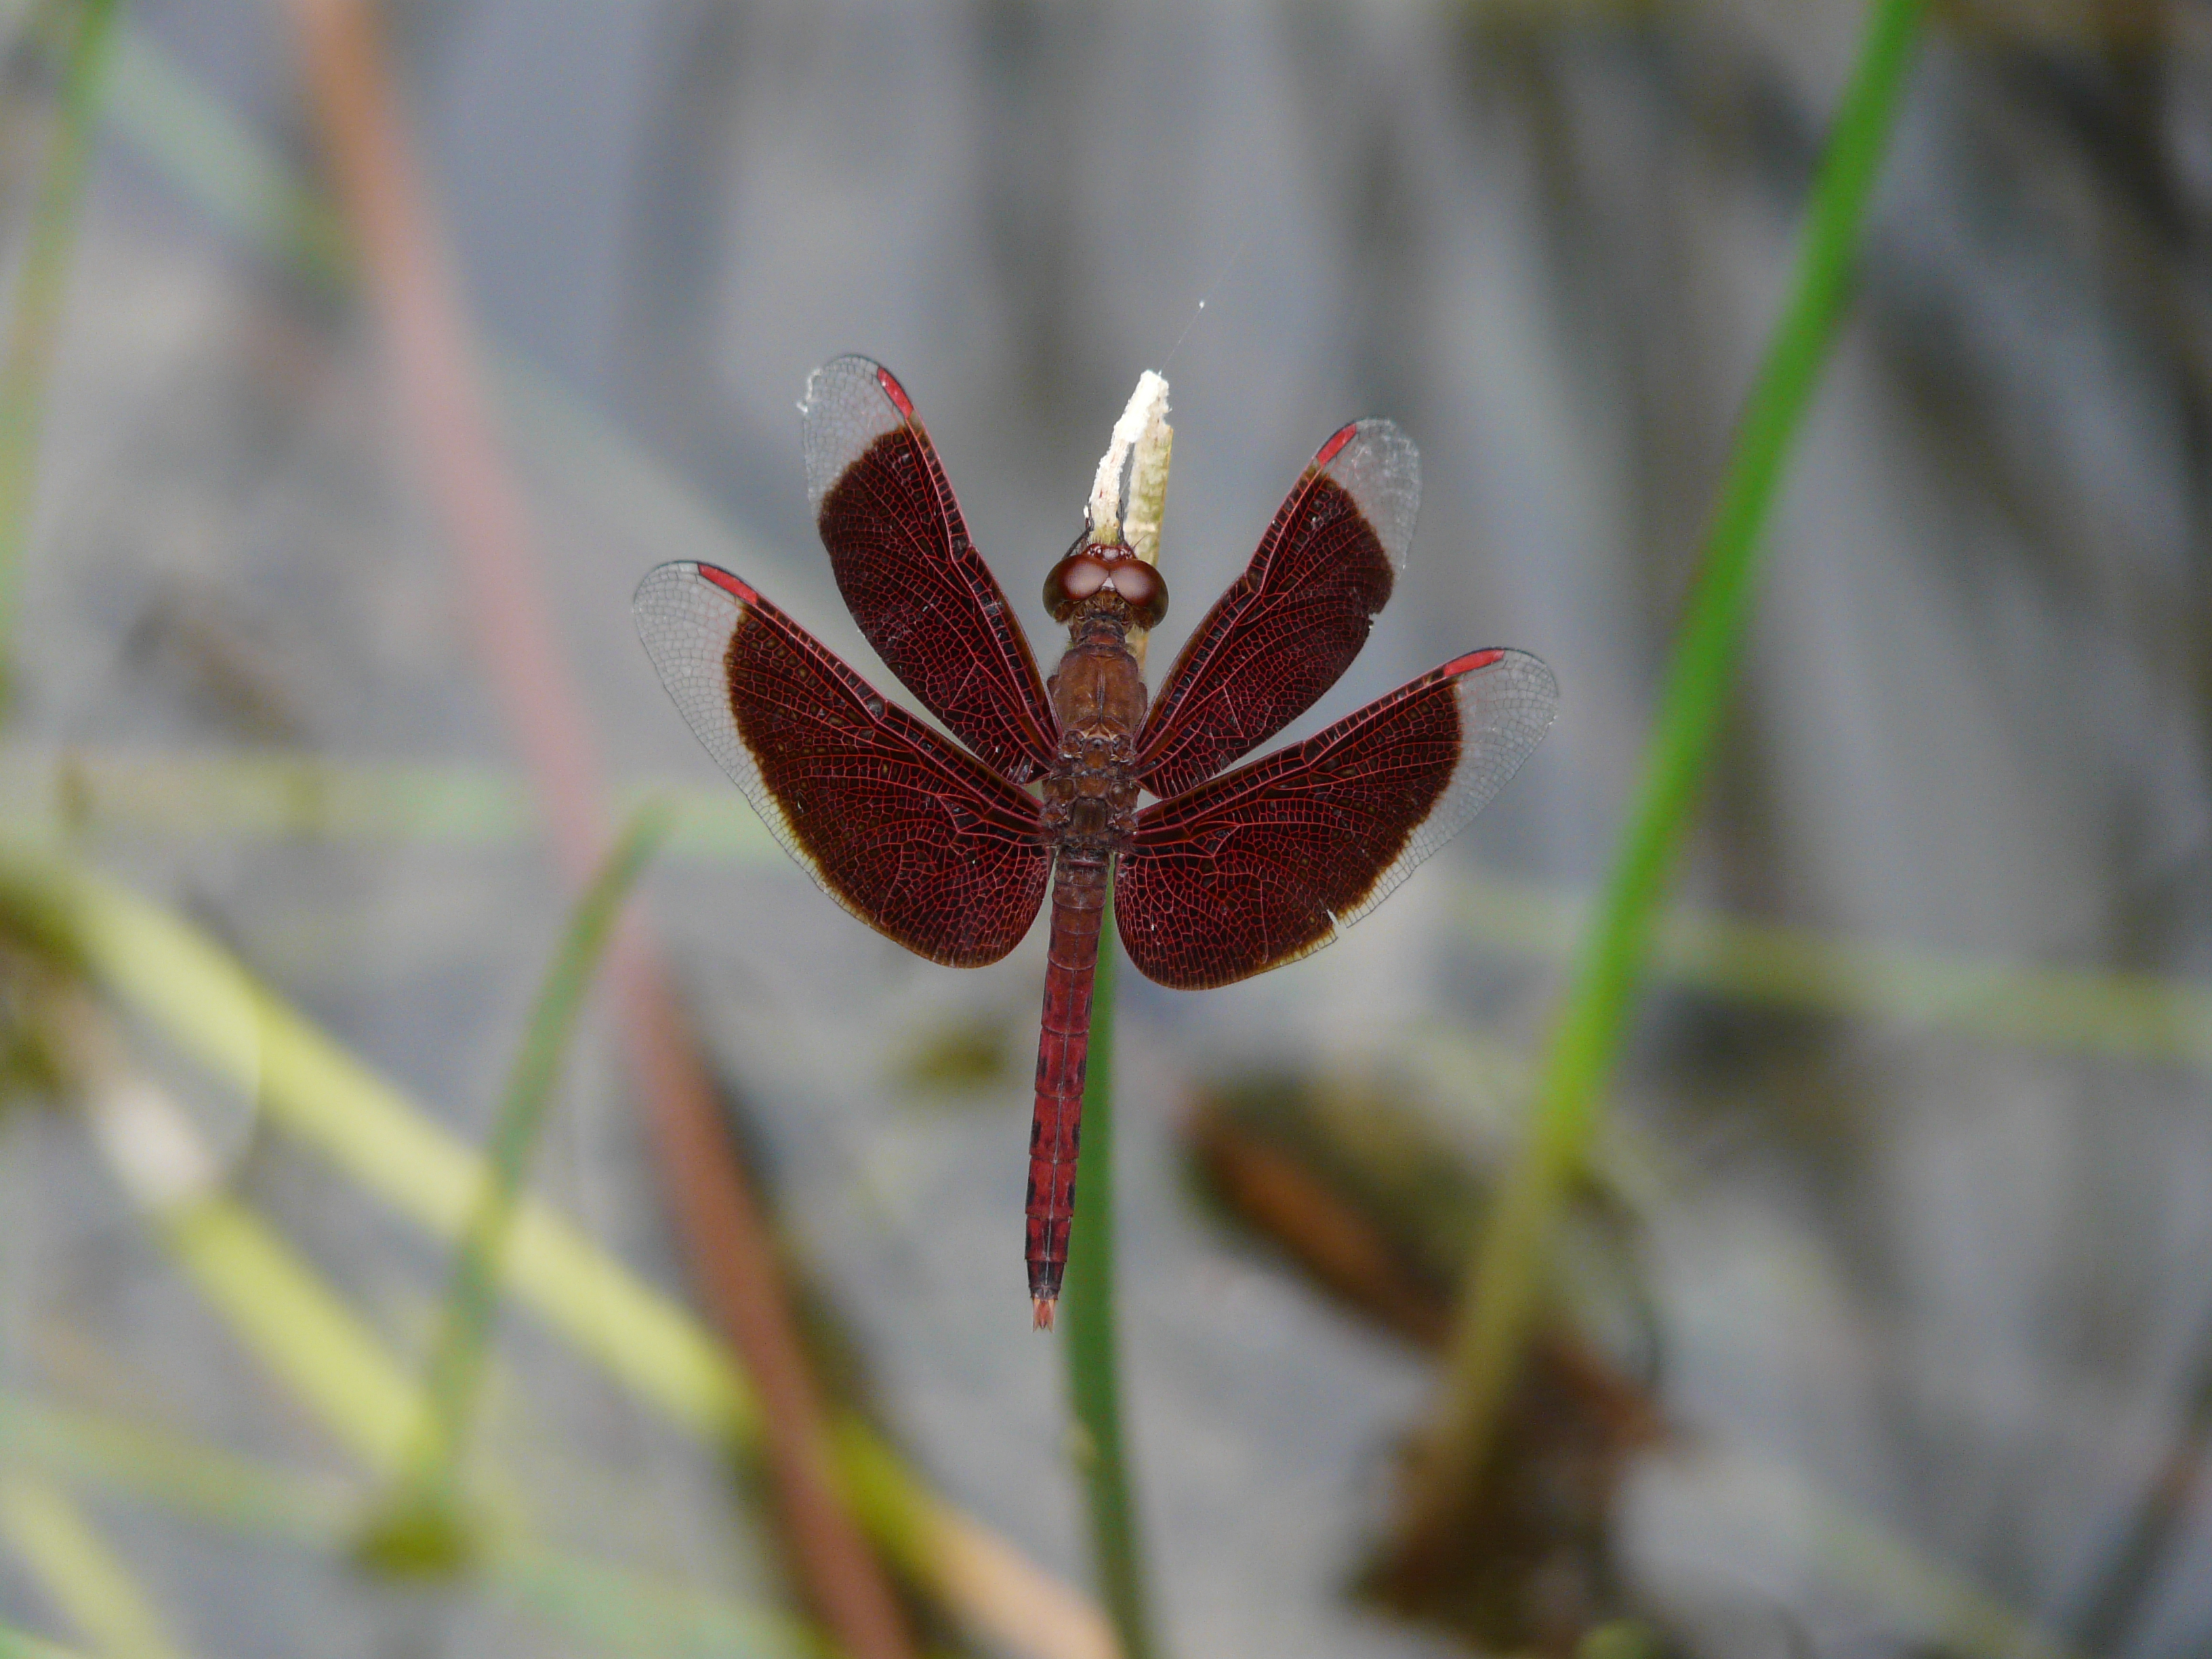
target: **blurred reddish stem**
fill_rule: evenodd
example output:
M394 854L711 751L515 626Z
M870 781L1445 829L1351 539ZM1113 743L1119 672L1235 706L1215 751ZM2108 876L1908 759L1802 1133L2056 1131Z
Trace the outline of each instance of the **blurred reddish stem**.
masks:
M441 243L405 133L374 11L368 0L289 0L309 83L392 361L398 392L449 539L462 564L471 623L539 796L564 875L580 885L595 866L606 840L600 761L584 708L560 656L527 507L497 437L454 274ZM720 1103L656 949L635 926L619 938L609 962L632 1069L647 1107L656 1153L697 1287L751 1373L765 1408L769 1457L799 1571L823 1620L852 1659L903 1659L914 1651L890 1585L841 1499L817 1395L779 1280L769 1231L720 1119Z

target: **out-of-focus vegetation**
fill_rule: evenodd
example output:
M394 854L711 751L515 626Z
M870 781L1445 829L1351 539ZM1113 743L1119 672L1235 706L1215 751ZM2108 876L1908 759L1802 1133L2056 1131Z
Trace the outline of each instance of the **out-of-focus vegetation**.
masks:
M1922 23L1920 0L1881 0L1871 9L1864 43L1833 125L1813 193L1790 290L1744 408L1696 579L1668 666L1638 793L1558 1018L1523 1146L1462 1286L1437 1407L1415 1468L1401 1549L1419 1555L1470 1490L1480 1491L1497 1452L1504 1405L1522 1368L1551 1252L1550 1235L1566 1188L1589 1155L1673 867L1686 837L1736 674L1775 496L1849 302L1869 198L1887 151Z
M1206 9L420 6L33 3L0 12L0 236L9 331L0 380L0 1653L1105 1651L1148 1626L1160 1651L2165 1655L2203 1644L2212 959L2206 457L2212 62L2186 7L1938 9L1907 75L1908 5ZM1028 1334L1017 1242L1037 951L969 977L906 965L818 899L693 750L635 656L623 600L647 563L692 555L741 570L864 664L810 542L787 405L807 366L857 345L899 367L1041 651L1034 580L1066 541L1104 428L1135 369L1174 355L1179 469L1166 557L1182 627L1236 569L1312 439L1349 414L1391 412L1423 442L1429 502L1401 599L1318 720L1470 644L1526 645L1560 672L1560 729L1471 839L1324 957L1232 992L1172 998L1123 976L1093 1063L1114 1090L1114 1182L1092 1163L1069 1286L1072 1434L1058 1348ZM672 803L665 854L640 902L665 958L583 994L628 864L570 916L599 830L650 797ZM751 1259L808 1339L796 1373L763 1382L696 1206L732 1170L763 1206ZM1408 1572L1404 1547L1440 1421L1463 1433L1443 1573ZM676 1047L731 1131L688 1197L663 1110ZM903 1601L873 1627L838 1544L809 1544L813 1479ZM332 65L366 62L397 91L380 139ZM436 1516L439 1576L381 1571L422 1538ZM503 535L525 562L469 565Z

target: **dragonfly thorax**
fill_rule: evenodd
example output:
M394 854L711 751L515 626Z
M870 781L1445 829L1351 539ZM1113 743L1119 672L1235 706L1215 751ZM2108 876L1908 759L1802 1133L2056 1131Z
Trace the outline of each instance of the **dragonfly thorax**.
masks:
M1054 763L1043 784L1046 837L1062 850L1085 857L1103 858L1125 846L1133 830L1138 787L1134 779L1135 740L1146 714L1147 696L1139 666L1126 640L1128 617L1126 606L1112 602L1086 605L1074 620L1070 646L1048 687L1060 732Z

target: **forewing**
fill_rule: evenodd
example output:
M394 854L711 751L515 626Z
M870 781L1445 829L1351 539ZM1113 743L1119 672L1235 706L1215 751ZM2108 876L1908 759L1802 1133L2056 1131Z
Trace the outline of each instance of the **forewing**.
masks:
M983 759L1019 783L1050 767L1055 750L1055 724L1028 643L993 575L973 546L940 463L904 391L889 372L864 357L837 357L813 373L800 405L810 502L845 602L867 641L917 699Z
M1411 439L1388 420L1368 420L1342 428L1322 447L1285 501L1246 569L1199 625L1164 679L1137 746L1139 781L1157 795L1170 797L1211 776L1283 728L1333 685L1358 652L1403 567L1419 505L1419 455Z
M1503 786L1543 737L1557 708L1556 681L1540 660L1515 650L1476 652L1441 666L1309 739L1144 810L1116 870L1113 906L1130 960L1150 978L1171 988L1197 989L1225 984L1317 951L1369 910L1472 818Z
M887 702L789 617L726 572L688 562L662 565L647 575L633 601L640 635L668 691L696 735L757 808L779 840L832 896L860 919L918 953L946 965L976 966L1000 958L1022 939L1040 908L1050 872L1036 801L910 714Z

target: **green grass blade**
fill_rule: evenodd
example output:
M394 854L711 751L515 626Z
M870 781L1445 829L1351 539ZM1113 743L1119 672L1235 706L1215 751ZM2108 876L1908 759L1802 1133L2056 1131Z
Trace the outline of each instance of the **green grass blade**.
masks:
M156 150L170 178L218 223L248 244L266 250L301 280L321 289L337 289L349 282L353 264L345 224L325 197L305 185L279 153L239 120L229 106L177 65L143 29L125 25L115 42L105 116L113 130L146 150Z
M465 1553L465 1531L459 1514L459 1471L488 1346L500 1273L521 1185L592 980L614 933L622 903L669 830L666 810L650 805L637 812L577 905L537 1000L490 1137L478 1194L459 1251L429 1366L423 1413L397 1494L364 1541L364 1558L389 1571L457 1568Z
M308 1263L248 1206L217 1194L184 1204L159 1219L163 1238L177 1263L230 1326L237 1340L337 1442L373 1470L396 1471L420 1407L417 1388L383 1341Z
M1792 289L1751 393L1660 702L1641 787L1554 1031L1525 1142L1480 1238L1460 1299L1436 1413L1417 1470L1408 1532L1431 1525L1480 1475L1537 1304L1551 1234L1562 1199L1591 1141L1650 946L1662 900L1715 744L1750 609L1764 524L1845 307L1868 201L1894 122L1921 18L1921 0L1876 0L1815 185Z
M249 1353L377 1479L408 1494L430 1401L374 1332L278 1234L244 1204L212 1188L163 1201L125 1161L117 1173L153 1212L173 1255ZM512 1492L479 1475L489 1491L480 1511L460 1516L454 1504L389 1508L387 1523L356 1551L380 1567L424 1571L476 1564L506 1596L538 1610L549 1622L602 1638L617 1652L707 1650L809 1656L823 1644L799 1622L674 1586L657 1586L621 1568L546 1551L520 1532ZM0 1395L0 1444L15 1461L53 1455L64 1468L108 1480L243 1530L281 1532L319 1547L340 1536L337 1524L313 1525L331 1506L323 1492L295 1486L247 1463L148 1434L71 1422L61 1414L14 1405ZM36 1537L52 1540L51 1579L78 1625L118 1602L82 1541L51 1521ZM0 1532L10 1518L0 1490ZM130 1607L106 1615L118 1630Z
M0 1624L0 1659L92 1659L80 1650L67 1648L32 1635L5 1624Z
M1961 1035L1978 1041L2212 1073L2212 986L2183 978L2063 967L1878 942L1674 904L1658 925L1650 973L1741 1004L1798 1009ZM476 848L512 848L538 834L536 816L519 781L498 770L470 765L349 762L302 751L182 752L74 748L0 741L0 829L49 837L156 836L167 846L194 836L420 842ZM1593 907L1580 891L1470 870L1425 876L1475 943L1550 962L1571 960ZM677 819L662 855L792 868L744 799L726 787L665 781L618 790L615 804L624 812L650 799L670 802Z
M16 1474L0 1480L0 1531L52 1601L95 1650L112 1659L179 1659L182 1652L125 1564L114 1554L72 1498L59 1486L36 1475Z
M1115 1276L1114 1085L1115 939L1109 897L1103 921L1095 981L1082 1120L1081 1206L1070 1239L1063 1296L1071 1402L1075 1422L1074 1457L1085 1492L1101 1599L1116 1631L1124 1659L1149 1659L1154 1652L1144 1581L1139 1525L1122 1425Z
M143 900L58 850L0 834L0 915L87 969L111 993L148 1018L210 1073L253 1092L271 1126L292 1133L433 1236L459 1242L483 1182L482 1158L251 975L215 942L163 908ZM570 1339L678 1421L708 1436L749 1444L758 1434L757 1402L742 1378L722 1359L712 1338L672 1302L653 1291L541 1203L526 1199L519 1211L507 1266L512 1284Z
M58 121L33 215L28 245L9 324L4 364L0 364L0 709L12 700L14 673L12 650L33 508L44 394L53 358L78 212L83 192L108 44L112 37L118 0L84 0L64 70Z
M465 1228L483 1179L482 1158L250 974L215 942L174 915L104 878L71 856L0 828L0 917L83 969L214 1074L254 1092L268 1122L307 1143L362 1188L433 1236L457 1242ZM759 1445L757 1398L722 1346L695 1319L606 1254L539 1200L520 1202L505 1268L512 1293L635 1395L692 1433L736 1449ZM1112 1638L1096 1607L934 1492L866 1425L849 1418L833 1425L846 1498L898 1566L975 1626L1012 1649L1055 1659L1103 1659ZM411 1398L400 1438L416 1419Z
M96 1486L233 1534L305 1548L327 1547L359 1510L360 1482L326 1470L283 1468L191 1439L168 1430L0 1390L0 1462L35 1469L73 1485Z
M79 1650L66 1648L20 1631L9 1626L0 1625L0 1659L91 1659Z
M359 1506L353 1483L250 1459L170 1432L0 1393L0 1452L7 1460L155 1507L186 1522L216 1528L245 1543L273 1543L321 1553L331 1547ZM621 1655L761 1655L765 1659L822 1659L823 1644L801 1620L753 1602L552 1547L495 1519L480 1538L483 1585L503 1604L526 1610L548 1629Z

